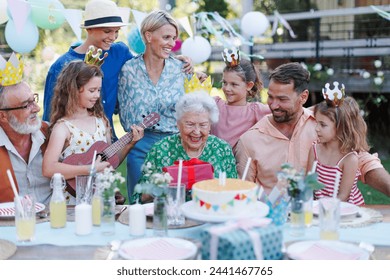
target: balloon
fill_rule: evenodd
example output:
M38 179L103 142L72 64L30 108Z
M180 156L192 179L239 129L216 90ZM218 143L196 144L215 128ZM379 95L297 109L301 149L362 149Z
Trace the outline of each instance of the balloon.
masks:
M175 45L172 49L173 52L176 52L180 50L182 45L182 41L179 39L177 39L175 43Z
M250 36L259 36L263 34L268 28L270 24L268 20L264 14L260 12L249 12L244 15L244 16L241 21L241 30L246 34Z
M200 36L195 36L193 37L187 38L183 43L181 48L183 56L184 55L190 57L195 64L199 64L205 61L210 57L211 53L211 46L208 40Z
M52 30L57 28L61 26L65 20L64 11L64 7L62 3L58 0L27 0L31 5L32 11L31 9L32 20L37 26L44 29L48 29Z
M0 24L2 24L8 21L9 18L7 12L7 0L0 0Z
M15 24L13 20L9 19L6 25L5 30L5 38L10 48L14 51L20 53L28 53L32 51L36 46L38 42L39 38L39 32L37 27L32 21L30 16L26 21L21 33L17 32Z
M144 53L145 49L145 45L143 41L142 40L140 32L138 28L136 27L134 27L130 32L127 38L128 39L128 43L131 49L138 54L143 53Z

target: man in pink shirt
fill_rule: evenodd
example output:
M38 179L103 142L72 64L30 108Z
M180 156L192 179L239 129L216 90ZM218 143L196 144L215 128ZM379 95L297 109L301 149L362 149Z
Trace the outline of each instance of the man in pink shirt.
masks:
M315 130L316 122L312 111L303 107L309 96L308 85L310 78L310 73L298 63L287 63L278 67L270 74L268 96L268 104L272 114L265 116L248 131L241 136L234 150L239 176L243 174L248 158L252 158L246 179L255 182L263 187L267 193L271 192L277 181L276 175L282 164L288 162L299 170L307 168L308 155L313 142L318 138ZM390 196L390 175L383 167L377 156L362 152L359 156L359 167L362 174L361 181Z

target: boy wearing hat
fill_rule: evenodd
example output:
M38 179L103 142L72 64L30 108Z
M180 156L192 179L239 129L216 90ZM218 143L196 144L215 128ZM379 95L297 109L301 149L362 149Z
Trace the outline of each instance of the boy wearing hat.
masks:
M118 75L124 63L133 57L127 46L122 42L114 42L118 37L118 33L121 27L126 25L120 16L118 7L113 1L107 0L91 0L86 4L84 16L85 20L81 27L87 31L87 38L80 46L71 46L68 51L56 60L49 70L46 79L44 94L44 109L43 120L50 121L51 102L58 75L66 64L73 60L84 60L85 54L91 45L103 50L103 55L108 52L108 56L101 68L104 74L101 92L101 98L105 113L110 122L113 137L116 138L112 119L117 103ZM189 62L184 65L184 71L188 72L192 72L192 66Z

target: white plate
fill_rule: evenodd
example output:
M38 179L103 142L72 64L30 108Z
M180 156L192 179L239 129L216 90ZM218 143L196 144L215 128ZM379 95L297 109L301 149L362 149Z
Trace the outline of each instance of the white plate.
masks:
M359 207L354 204L353 204L346 202L340 202L340 216L345 216L356 215L359 211ZM319 215L319 204L318 200L314 200L316 201L313 201L313 214L315 215Z
M0 203L0 218L10 218L15 216L15 211L14 202L7 202L5 203ZM45 205L41 203L36 203L35 205L36 213L38 213L44 210L45 209Z
M256 206L255 210L241 213L238 215L214 215L211 213L201 213L196 211L193 201L188 201L181 206L182 211L185 216L191 219L199 221L204 222L218 223L241 218L264 217L268 215L269 207L265 203L258 201L256 202Z
M287 249L287 254L290 259L303 260L369 260L369 252L353 244L338 241L328 240L318 240L316 241L307 241L297 242L290 245Z
M153 216L154 208L154 203L145 203L147 204L143 204L143 206L145 210L145 215L148 216Z
M195 244L189 241L183 239L175 238L154 237L148 238L134 239L126 242L121 245L118 252L121 257L125 259L150 260L158 260L189 259L193 259L197 252L197 248Z

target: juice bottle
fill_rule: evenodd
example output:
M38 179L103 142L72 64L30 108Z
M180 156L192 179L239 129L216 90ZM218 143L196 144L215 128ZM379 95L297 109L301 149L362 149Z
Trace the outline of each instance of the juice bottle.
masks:
M97 190L95 190L95 194L93 195L92 202L92 221L94 226L100 226L101 220L101 199L99 194Z
M50 223L52 228L62 228L66 226L66 206L65 199L63 191L65 186L65 180L63 176L59 173L55 173L52 178L50 183L52 188L53 188L53 192L52 197L50 203Z

